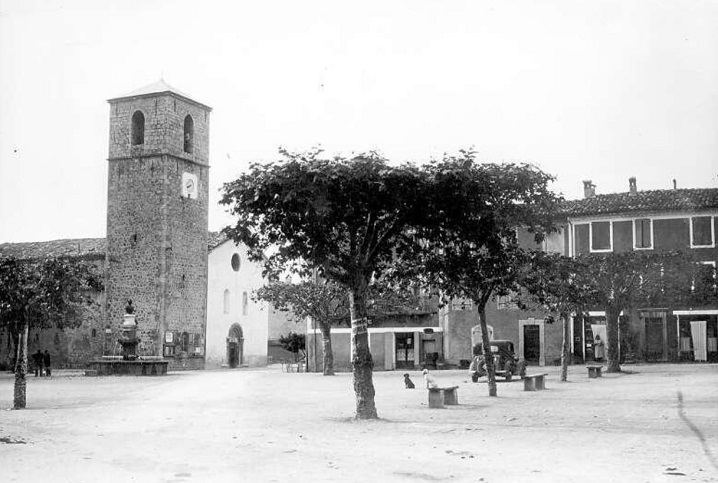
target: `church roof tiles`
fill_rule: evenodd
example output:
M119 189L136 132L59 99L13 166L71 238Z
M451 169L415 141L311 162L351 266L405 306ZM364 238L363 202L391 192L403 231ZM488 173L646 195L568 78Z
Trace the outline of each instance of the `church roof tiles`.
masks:
M83 239L66 239L38 242L14 243L4 243L0 244L0 258L33 259L41 259L47 257L95 258L104 258L106 249L106 238L85 238Z

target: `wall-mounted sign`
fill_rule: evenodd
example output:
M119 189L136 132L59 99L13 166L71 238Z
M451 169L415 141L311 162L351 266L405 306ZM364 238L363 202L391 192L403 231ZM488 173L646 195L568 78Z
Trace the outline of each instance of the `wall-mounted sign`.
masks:
M173 341L173 335L175 335L171 332L166 332L165 335L165 343L172 343Z

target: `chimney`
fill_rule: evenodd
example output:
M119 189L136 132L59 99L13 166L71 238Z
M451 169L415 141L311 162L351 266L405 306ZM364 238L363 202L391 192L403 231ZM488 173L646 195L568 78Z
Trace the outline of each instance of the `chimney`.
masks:
M584 198L591 198L595 196L595 186L592 182L591 180L585 180L583 181L584 187Z
M675 179L671 180L673 181L673 189L676 190L677 188L677 180Z
M629 180L629 194L633 195L637 195L637 190L636 177L630 177Z

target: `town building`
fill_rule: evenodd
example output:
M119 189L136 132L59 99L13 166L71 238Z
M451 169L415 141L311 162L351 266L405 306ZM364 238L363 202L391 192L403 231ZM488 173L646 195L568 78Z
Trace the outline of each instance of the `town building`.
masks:
M716 225L718 217L718 188L692 189L675 189L638 191L636 178L630 178L628 192L601 195L595 193L595 186L589 181L584 181L584 199L565 202L566 227L570 236L569 255L576 256L587 253L601 253L639 251L663 251L674 250L690 252L699 262L713 268L714 276L718 252L716 245ZM631 351L637 360L650 362L705 361L718 362L718 297L702 306L686 306L677 301L660 307L637 307L624 314L627 332L620 336L624 353ZM588 320L574 322L574 357L583 360L592 360L594 335L605 331L605 313L598 309L591 312Z
M438 306L437 299L427 296L421 298L420 306L401 308L396 310L373 313L370 309L368 326L369 344L374 364L374 370L409 370L421 368L426 365L433 367L443 364L445 338L437 316ZM346 319L343 324L339 324L331 329L332 350L334 358L334 370L339 371L350 371L352 355L350 319ZM323 372L322 334L314 321L308 320L306 328L307 369L311 372Z
M584 199L563 202L559 232L549 235L542 245L543 250L571 256L593 253L675 250L690 252L715 271L718 252L716 245L716 225L718 216L718 188L638 191L635 178L630 178L627 192L610 194L596 194L596 186L590 181L584 182ZM706 361L718 363L718 297L701 306L687 306L678 301L659 307L636 307L621 316L624 332L620 337L622 359L650 362ZM518 356L529 364L548 365L559 363L563 336L560 324L543 311L529 312L518 309L508 296L493 299L486 307L490 338L511 340L515 343ZM470 300L457 300L442 309L440 316L441 327L444 332L444 352L447 363L464 364L470 357L472 346L479 341L478 315ZM601 307L594 307L586 318L572 317L571 348L574 363L593 362L594 337L599 333L605 341L606 322L605 313ZM533 242L519 231L520 242L527 247Z

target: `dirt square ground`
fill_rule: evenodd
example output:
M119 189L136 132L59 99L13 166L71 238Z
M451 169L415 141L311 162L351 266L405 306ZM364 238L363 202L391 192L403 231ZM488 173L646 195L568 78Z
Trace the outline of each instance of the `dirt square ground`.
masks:
M418 388L404 389L402 371L374 373L379 421L354 421L354 399L350 373L327 378L319 374L283 373L278 365L270 368L172 373L164 377L83 377L79 373L56 371L52 378L28 378L28 410L12 411L13 375L0 375L0 482L580 482L718 482L718 364L624 366L626 372L589 380L585 366L571 366L568 383L558 383L558 367L540 368L548 374L546 391L525 392L521 381L498 383L499 398L488 398L486 382L472 383L464 370L433 372L443 385L458 385L459 406L429 410L419 371L409 371Z

